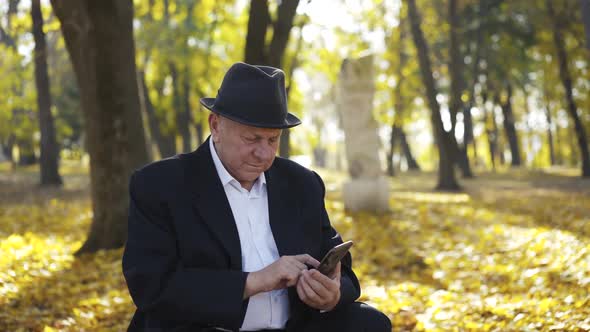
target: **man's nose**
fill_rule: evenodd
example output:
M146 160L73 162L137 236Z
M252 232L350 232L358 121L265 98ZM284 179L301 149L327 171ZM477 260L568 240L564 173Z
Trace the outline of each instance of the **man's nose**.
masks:
M264 143L262 143L255 149L254 153L256 157L262 160L267 160L272 157L273 153L273 148Z

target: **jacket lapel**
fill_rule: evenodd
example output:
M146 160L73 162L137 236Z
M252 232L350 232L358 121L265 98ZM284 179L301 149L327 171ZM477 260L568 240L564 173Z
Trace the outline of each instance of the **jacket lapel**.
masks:
M269 208L269 217L271 229L280 255L295 255L307 253L305 246L304 236L302 228L301 212L297 197L298 193L289 184L286 176L279 174L279 170L273 165L265 174L267 182L267 188ZM291 315L287 325L287 331L291 332L300 330L299 324L306 307L299 299L294 287L290 287L288 291Z
M187 181L190 200L197 214L201 216L214 235L218 239L229 254L232 269L241 269L242 265L240 241L233 214L211 156L208 138L196 151L183 155L185 174ZM305 253L303 234L300 223L300 214L297 197L292 197L293 188L289 188L289 184L285 177L281 177L274 165L265 173L267 188L270 226L280 255L295 255Z
M300 215L296 197L292 197L293 188L289 188L286 178L281 178L278 173L275 166L272 166L265 174L267 185L269 212L269 219L272 232L280 255L295 255L304 253L302 233L300 222L298 219Z
M230 264L232 269L238 270L242 269L241 249L239 237L234 217L223 187L216 170L211 156L211 152L209 146L209 137L196 151L184 155L185 159L185 175L188 180L188 186L189 196L197 214L201 216L214 235L222 244L230 256Z

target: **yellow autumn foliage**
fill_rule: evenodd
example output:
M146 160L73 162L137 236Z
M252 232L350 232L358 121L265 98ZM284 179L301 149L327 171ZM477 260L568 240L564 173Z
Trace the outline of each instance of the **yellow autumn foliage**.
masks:
M342 175L323 172L328 192L326 204L333 223L345 240L354 240L353 259L364 290L361 299L378 307L391 318L395 331L590 331L590 181L567 176L519 173L489 174L462 183L466 189L460 193L442 193L431 191L435 181L432 175L404 174L391 180L391 211L381 215L347 212L340 198ZM120 261L122 250L110 250L75 258L73 254L83 243L91 218L88 184L84 174L70 174L65 177L66 187L61 189L40 189L35 185L36 173L0 171L0 331L124 331L134 309L122 276Z

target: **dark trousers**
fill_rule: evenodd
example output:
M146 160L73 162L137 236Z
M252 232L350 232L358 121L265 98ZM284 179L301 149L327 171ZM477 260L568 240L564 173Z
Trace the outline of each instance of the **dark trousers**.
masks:
M330 312L323 313L305 324L301 331L305 332L391 332L392 328L391 323L388 317L376 309L364 303L356 302L351 304Z
M391 332L392 328L391 323L388 317L376 309L364 303L356 302L346 306L330 312L323 313L304 323L301 328L298 328L296 332ZM265 330L257 332L270 331L284 331L282 330Z

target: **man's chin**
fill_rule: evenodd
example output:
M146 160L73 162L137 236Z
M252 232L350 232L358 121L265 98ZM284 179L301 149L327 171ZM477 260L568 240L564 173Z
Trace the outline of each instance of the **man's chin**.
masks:
M255 182L264 171L257 171L251 170L253 171L248 170L250 171L244 172L241 177L241 178L249 182Z
M254 180L255 179L262 173L266 171L269 167L261 166L250 166L249 168L248 166L247 172L249 176L254 176Z

